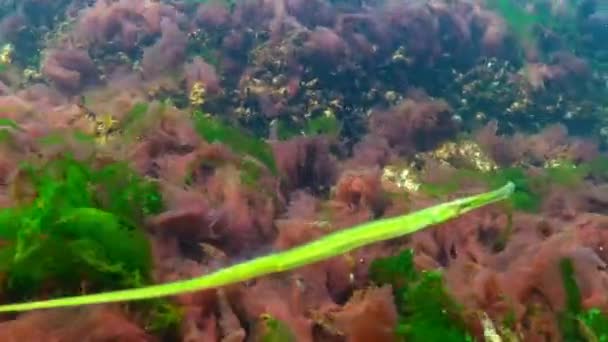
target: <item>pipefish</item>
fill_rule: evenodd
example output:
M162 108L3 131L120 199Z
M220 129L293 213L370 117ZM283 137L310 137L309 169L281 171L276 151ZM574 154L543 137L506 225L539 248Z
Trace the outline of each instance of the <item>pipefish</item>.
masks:
M372 221L332 233L314 241L283 251L260 257L230 266L196 278L136 288L40 301L1 305L0 312L19 312L40 309L77 306L148 299L175 295L207 289L217 288L270 274L283 272L341 255L367 245L407 235L446 221L486 205L506 199L514 192L515 185L511 181L504 186L492 191L458 199L400 216Z

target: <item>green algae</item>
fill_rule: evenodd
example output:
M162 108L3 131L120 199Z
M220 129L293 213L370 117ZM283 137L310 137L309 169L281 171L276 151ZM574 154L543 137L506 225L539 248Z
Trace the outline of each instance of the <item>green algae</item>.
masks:
M537 178L529 176L523 168L515 167L511 167L488 172L484 172L462 169L458 170L446 181L430 183L423 183L420 188L421 192L433 197L443 197L454 193L462 188L462 184L468 181L475 181L484 184L489 187L504 181L512 181L515 185L515 191L507 202L512 209L531 212L537 212L540 208L542 197L538 189L539 183Z
M13 120L6 118L0 118L0 128L7 128L20 129L20 126Z
M374 260L370 267L370 277L377 284L391 284L400 319L395 333L403 340L410 341L473 341L472 335L468 332L461 306L453 300L445 289L441 273L437 271L422 272L415 269L412 250L408 249L396 256ZM565 309L556 315L563 341L585 341L589 342L608 341L608 315L597 308L584 309L581 300L581 291L578 285L572 259L564 258L559 262L565 294ZM507 340L519 340L514 329L514 314L505 317L497 333Z
M137 103L129 110L120 124L121 130L126 134L132 134L136 130L134 127L137 123L142 121L145 117L146 113L148 113L149 109L149 104L142 102Z
M575 341L580 340L580 332L578 328L577 316L581 311L581 293L576 281L574 267L572 261L567 258L560 260L560 269L564 288L566 295L566 310L558 315L558 318L563 338L567 341Z
M68 154L41 164L24 164L20 167L21 177L15 182L26 183L33 188L36 196L33 200L15 199L23 205L0 210L0 271L3 275L2 289L10 298L24 299L47 295L57 295L131 287L140 287L150 283L152 263L149 242L142 228L146 216L156 214L163 210L162 198L155 184L139 176L125 164L116 162L97 167L92 166L93 162L76 160ZM155 299L135 305L142 316L146 330L156 333L168 334L176 330L181 321L181 313L177 307L164 299Z
M458 169L448 180L431 183L423 183L420 188L421 192L432 197L444 197L462 189L462 184L466 184L472 181L483 184L490 188L509 181L515 183L515 192L506 203L514 210L534 213L540 210L543 198L551 187L556 185L567 188L574 188L579 185L587 178L592 176L608 178L608 159L599 158L587 163L576 164L569 162L563 162L558 165L546 167L539 170L538 174L532 174L526 167L508 167L486 172L467 169Z
M13 120L6 118L0 118L0 144L8 142L11 140L13 131L15 130L19 130L21 129L19 125Z
M563 2L562 15L554 15L550 2L535 1L531 2L510 0L488 0L487 4L489 8L497 12L504 20L515 37L523 44L531 47L536 44L540 44L542 39L543 31L547 30L552 32L554 36L560 36L559 43L562 50L572 51L573 53L581 52L584 40L580 39L580 23L577 22L577 8L578 4L574 1L567 1ZM546 58L548 54L541 49L539 52ZM531 10L526 9L529 6ZM602 67L594 63L598 67Z
M260 257L191 279L175 281L170 283L91 294L14 304L0 305L0 311L6 312L15 311L26 311L47 308L89 305L94 304L152 299L216 288L271 274L283 272L344 254L367 245L408 235L426 228L454 218L481 207L506 199L513 193L514 184L509 183L498 189L450 201L406 215L376 220L346 229L336 231L319 239L282 252L275 253Z
M221 143L231 148L234 152L249 156L259 161L274 174L278 173L272 149L268 143L226 123L224 123L220 120L204 114L201 112L195 112L193 116L194 126L199 135L209 143Z
M525 42L530 42L532 39L532 31L534 27L544 21L543 18L528 12L513 0L492 0L487 2L490 8L496 10L504 19L517 38Z
M447 341L452 342L473 341L472 336L467 332L460 305L453 300L445 288L442 274L437 271L420 271L416 270L413 259L414 254L411 249L402 252L398 255L392 257L377 259L373 261L370 267L370 277L377 284L392 284L393 291L399 315L399 322L395 333L402 339L408 341Z
M258 327L260 328L260 341L265 342L294 342L297 340L294 334L286 323L280 320L269 314L263 314L258 323Z
M333 115L322 115L312 119L307 122L305 129L306 134L310 136L322 135L337 136L340 134L341 128L341 124L337 118Z
M308 119L303 123L296 123L288 119L280 119L276 121L277 134L277 138L282 141L299 136L317 136L322 135L336 137L341 134L343 125L334 114L327 115L323 114L323 115Z
M581 333L587 341L600 342L604 342L608 341L608 316L600 310L596 308L594 308L581 312L578 316L579 322L582 324L578 327L581 329Z
M231 8L235 5L237 0L186 0L186 3L195 4L212 4L219 5L223 6L227 8Z
M565 258L560 261L560 268L562 277L562 281L566 295L565 311L558 313L558 319L563 340L566 341L586 341L591 342L604 341L608 341L608 316L600 310L596 308L584 310L581 301L581 291L577 283L575 271L572 259Z
M487 175L484 180L490 186L499 182L505 179L511 180L516 185L516 190L508 202L514 210L518 210L532 212L537 212L540 208L542 197L539 187L538 179L528 175L524 169L520 168L505 168L491 173Z
M137 176L124 165L117 163L95 168L66 155L49 161L41 165L23 164L20 169L21 174L13 186L18 187L31 186L36 196L31 201L26 198L14 198L23 205L0 210L0 239L4 242L0 248L1 271L5 274L4 290L12 298L28 298L44 292L69 293L122 287L132 285L136 279L149 277L151 262L148 241L141 228L144 216L161 211L162 200L154 185Z
M608 181L608 157L603 156L598 158L597 158L587 164L588 176L591 178L601 182L605 182Z

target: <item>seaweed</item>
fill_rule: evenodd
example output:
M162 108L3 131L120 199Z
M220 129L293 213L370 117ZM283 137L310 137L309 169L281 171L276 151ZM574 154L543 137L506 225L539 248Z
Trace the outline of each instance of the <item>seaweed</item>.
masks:
M580 290L576 282L574 268L572 261L567 258L565 258L560 261L560 270L561 272L563 285L566 293L566 311L558 314L558 319L560 323L560 327L564 340L569 341L574 341L581 340L580 332L578 328L578 324L577 317L581 311Z
M608 181L608 157L604 156L595 159L587 164L588 170L588 176L593 179L601 182Z
M541 18L531 13L529 13L518 4L511 0L492 0L488 2L489 7L500 13L503 18L507 23L518 39L521 39L524 43L532 41L532 29L541 22Z
M460 186L458 180L454 178L448 181L437 182L431 183L421 183L419 189L423 193L427 195L435 198L439 198L444 197L453 193L459 190Z
M227 8L233 8L236 4L236 0L187 0L186 3L195 4L205 4L209 3L221 5L226 7Z
M325 135L334 137L339 136L342 130L342 123L332 114L325 114L308 120L303 124L296 123L288 119L282 119L276 120L275 125L276 123L277 138L283 141L294 137L303 135L308 136L312 136Z
M12 136L12 132L15 130L19 130L21 129L19 125L13 120L6 118L0 118L0 143L2 143L10 141Z
M271 315L266 313L261 315L258 324L260 331L260 341L265 342L292 342L297 340L294 334L287 325L283 321L279 320Z
M582 49L581 42L577 20L577 5L573 2L563 2L568 7L564 12L567 16L562 15L558 18L553 13L548 2L519 2L512 0L491 0L487 2L489 7L499 13L505 21L518 40L525 45L531 46L543 39L541 31L548 30L554 33L553 36L559 36L561 48L575 53ZM532 11L526 10L530 4Z
M467 331L460 305L453 300L445 289L442 274L438 271L419 271L415 269L413 258L414 254L412 250L408 249L396 256L374 260L370 267L370 275L375 284L392 284L395 300L400 317L396 332L399 336L408 341L472 341L472 337Z
M584 335L588 341L593 341L604 342L608 341L608 317L597 308L593 308L583 312L578 315L578 317L582 325L580 326L582 335Z
M226 145L231 148L234 152L246 155L260 162L266 167L275 175L277 174L277 169L272 149L269 144L262 140L254 137L239 129L224 123L217 119L199 112L194 112L193 119L195 128L199 135L209 143L213 143L218 142Z
M560 328L562 335L564 341L608 341L608 316L595 307L587 310L583 310L581 302L581 293L576 280L574 266L572 260L568 258L565 258L560 261L560 267L563 285L566 293L566 300L565 311L559 313L557 318L560 324Z
M489 186L496 184L505 179L508 179L514 183L516 187L516 190L508 202L513 209L531 212L536 212L540 209L541 197L534 185L535 185L535 179L529 176L524 169L512 167L498 170L485 175L484 180Z
M133 125L143 119L143 118L148 111L149 107L147 103L140 102L135 104L131 109L125 116L125 117L120 124L122 130L126 132L130 132Z
M274 253L212 272L196 278L143 287L137 287L126 290L104 292L95 294L70 296L61 298L14 304L0 305L0 312L26 311L45 308L77 306L115 302L153 299L190 292L220 287L245 281L267 275L286 271L348 253L358 248L374 243L405 236L490 204L507 199L513 192L515 184L510 183L493 191L458 199L406 215L376 220L347 229L339 230L319 239L282 252ZM439 302L442 315L447 314L444 307L454 307L446 294L442 291L441 276L423 277L418 286L411 289L413 294L434 288L440 289L431 293L438 296L430 302ZM422 305L417 295L408 296L404 299L415 307ZM409 315L427 323L417 312L413 311ZM411 331L406 326L405 331ZM454 329L453 334L459 333Z
M133 306L144 313L143 320L145 330L162 336L163 340L171 341L172 340L178 340L178 332L182 322L184 313L182 308L166 299L160 298L156 298L141 303L137 303ZM132 285L141 287L146 284L142 282L142 283Z
M323 115L310 120L306 124L305 132L309 135L313 136L318 135L326 135L335 136L339 135L341 128L341 124L338 120L334 115Z
M16 129L20 129L20 126L13 120L6 118L0 118L0 128L7 128L5 127Z
M540 208L542 198L540 188L541 183L538 178L529 176L523 168L515 167L510 167L487 172L462 169L458 170L450 179L443 182L427 183L421 184L420 190L427 195L435 197L442 197L453 193L461 189L461 184L467 180L476 180L484 184L489 187L493 187L498 183L510 181L515 184L515 191L511 197L507 201L508 205L515 210L531 212L537 212Z
M151 263L148 241L140 228L146 215L159 212L162 208L162 199L154 184L140 178L123 164L114 163L95 169L67 154L40 165L23 164L20 169L20 176L16 180L16 187L30 186L34 189L35 197L21 206L0 210L0 239L4 240L0 250L1 270L5 276L4 288L11 297L25 298L34 296L42 291L62 292L75 292L131 286L149 277ZM24 203L23 199L16 199L20 203Z
M461 184L471 180L477 181L491 188L509 181L515 183L515 192L506 203L515 211L539 212L543 197L552 186L557 185L568 188L576 187L588 177L593 176L608 178L608 160L600 158L591 162L578 164L563 162L557 165L546 167L541 174L531 175L524 167L508 167L487 172L465 169L460 169L448 180L442 182L426 183L421 184L420 191L432 197L442 197L454 193L462 188Z

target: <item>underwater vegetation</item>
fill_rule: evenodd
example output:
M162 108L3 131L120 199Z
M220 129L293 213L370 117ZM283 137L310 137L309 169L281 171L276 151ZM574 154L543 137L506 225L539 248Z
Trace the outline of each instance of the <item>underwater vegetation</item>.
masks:
M232 284L272 273L282 272L349 252L356 248L362 247L368 244L402 236L458 216L475 209L509 197L513 191L514 185L510 183L494 191L449 202L414 213L408 215L371 222L334 233L323 238L287 251L258 258L220 270L199 278L145 288L128 290L33 303L0 306L0 311L18 311L44 308L90 304L152 298L200 290Z
M371 1L287 0L140 0L0 1L0 312L0 340L30 341L518 341L601 341L606 339L608 238L608 119L608 15L602 1L500 0L375 0Z
M466 332L466 326L461 315L461 309L445 290L441 273L437 271L421 272L415 268L412 250L406 250L394 257L376 260L372 263L370 271L371 279L380 284L391 283L400 316L399 324L396 329L396 333L408 341L436 341L440 340L453 341L472 341L472 336Z
M444 196L459 189L459 184L469 181L479 181L492 187L510 180L515 184L516 190L508 202L513 209L531 212L538 212L542 203L542 198L547 195L547 191L552 186L558 185L566 187L574 187L582 183L584 179L602 170L600 165L606 163L606 159L597 159L589 163L574 165L567 162L546 168L541 174L532 175L522 167L510 167L488 172L482 172L464 169L459 170L445 183L422 184L421 192L437 196Z
M391 283L395 295L400 316L400 322L395 332L409 341L473 341L474 339L467 327L466 320L478 314L465 312L463 307L455 301L446 291L442 274L438 271L420 272L415 268L412 250L406 250L393 257L375 260L371 266L371 276L376 283ZM574 267L571 259L565 258L560 261L563 286L566 292L567 301L565 310L557 314L561 324L563 339L569 341L602 341L607 337L605 324L607 318L600 310L594 308L586 310L581 309L581 296L580 289L574 277ZM505 321L498 330L493 323L482 324L485 340L520 340L509 326L512 322Z
M25 202L23 206L2 211L2 238L6 245L2 247L4 273L6 272L6 289L11 296L23 297L39 294L41 290L54 292L58 290L73 291L85 286L90 289L103 288L136 282L150 276L150 253L147 241L141 230L144 211L159 211L161 202L159 194L118 164L95 170L68 157L50 162L40 167L25 164L20 171L19 179L13 184L12 194L19 197L18 202ZM62 289L45 288L57 282L61 283ZM26 197L34 195L34 199Z

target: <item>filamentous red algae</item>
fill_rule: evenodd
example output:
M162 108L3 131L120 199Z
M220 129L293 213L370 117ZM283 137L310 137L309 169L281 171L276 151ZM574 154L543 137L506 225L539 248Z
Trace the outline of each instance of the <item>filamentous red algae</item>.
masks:
M255 0L233 1L29 0L0 4L0 36L6 44L0 53L0 209L21 208L43 195L22 166L52 164L69 154L92 171L124 161L141 177L158 187L163 199L163 209L137 221L152 249L149 283L197 276L239 261L305 243L337 229L422 208L456 196L485 190L494 185L493 180L515 180L519 190L512 201L480 210L408 238L368 247L315 265L223 289L180 296L164 302L30 313L4 318L0 331L3 340L240 341L245 340L350 341L434 339L406 332L414 325L398 289L372 280L370 264L411 248L417 270L440 270L448 296L462 307L454 321L463 321L463 332L481 341L488 330L486 314L504 340L559 341L583 334L571 325L582 322L599 338L603 336L586 314L591 308L607 311L604 237L608 202L606 195L606 87L604 15L596 0L584 1L571 9L561 2L539 0L505 5L498 1L343 1ZM11 291L11 274L2 267L2 299L6 302L33 298ZM68 291L61 282L41 282L37 299ZM571 261L578 297L568 290L563 260ZM81 292L88 293L107 285L83 276ZM221 123L211 135L196 123L201 116ZM254 135L238 140L220 127L237 127ZM2 248L10 248L12 239L3 236ZM577 313L568 303L581 303ZM546 12L551 20L536 20ZM108 287L137 286L117 283Z

